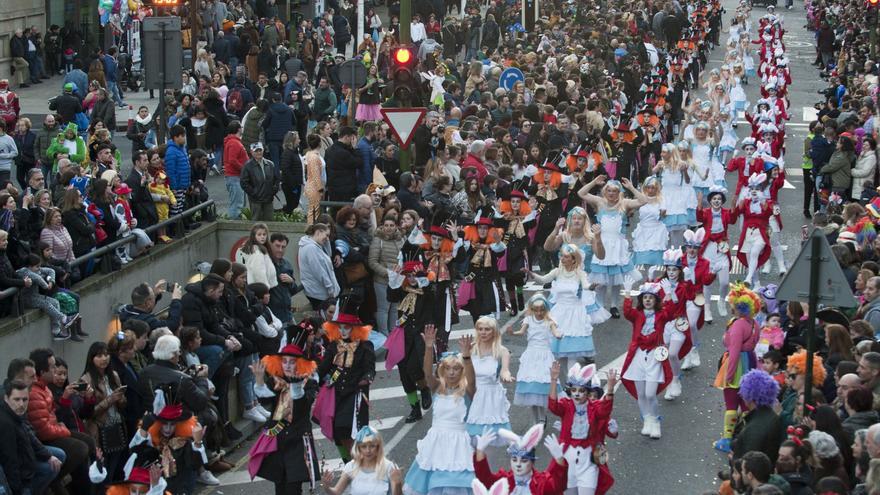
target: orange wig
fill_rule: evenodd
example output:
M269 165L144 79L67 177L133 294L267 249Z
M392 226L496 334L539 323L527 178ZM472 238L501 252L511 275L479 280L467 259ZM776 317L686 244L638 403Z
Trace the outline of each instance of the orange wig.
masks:
M277 378L283 378L284 374L282 366L282 355L266 355L261 360L265 367L267 373ZM312 375L318 365L312 360L301 358L296 358L295 371L297 377L307 377Z
M447 238L443 238L440 247L440 252L447 253L451 253L455 245L455 242ZM419 246L425 251L432 251L433 249L429 234L427 241Z
M106 495L129 495L130 494L128 483L122 483L124 484L119 484L108 486L106 490ZM170 491L163 492L167 495L171 495Z
M550 187L554 189L558 188L562 182L562 174L559 172L550 171L539 167L538 172L534 176L534 180L539 184L543 185L547 184Z
M807 350L801 350L788 357L787 364L787 371L802 375L806 375L807 354ZM813 366L812 385L819 388L824 382L826 378L826 371L823 363L823 359L818 355L814 353L813 360Z
M342 336L340 330L340 325L336 323L327 321L323 323L323 328L328 339L332 342L342 340ZM359 326L352 326L352 330L350 338L353 341L363 341L367 340L372 328L370 325L361 325Z
M177 422L175 426L174 437L188 438L192 439L192 431L198 422L197 416L193 416L185 421ZM163 423L161 420L157 420L149 428L148 432L153 443L153 445L159 445L162 438L161 429Z
M481 241L478 232L478 225L469 225L464 228L464 239L472 243L473 244L477 243L481 243L484 241ZM490 227L489 232L486 238L487 241L493 239L492 231L496 231L499 233L499 237L504 235L503 229L492 227Z
M521 198L519 210L518 212L513 212L511 201L509 199L501 201L500 210L503 213L511 213L517 216L526 216L530 214L532 210L529 205L527 200Z

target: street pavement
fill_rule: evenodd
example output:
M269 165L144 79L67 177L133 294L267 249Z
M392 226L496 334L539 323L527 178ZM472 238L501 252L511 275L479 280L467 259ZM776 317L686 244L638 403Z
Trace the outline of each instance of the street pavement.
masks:
M639 434L641 423L636 401L621 388L615 397L614 417L620 424L620 437L608 443L609 463L616 482L610 493L619 494L655 493L692 494L717 486L716 473L726 462L726 458L712 449L712 442L720 436L723 410L721 393L710 385L723 349L721 343L725 321L718 318L714 300L712 306L715 322L701 330L702 367L684 373L682 397L671 402L660 399L663 439L652 440ZM801 215L803 182L800 168L802 144L809 121L816 115L811 106L821 98L816 93L826 86L811 63L814 57L813 36L803 27L805 14L802 8L781 12L786 18L786 43L793 81L789 88L791 121L786 124L786 162L787 184L780 194L783 223L782 243L786 248L787 263L792 263L800 247L801 226L809 222ZM406 425L403 420L409 411L396 369L388 372L380 361L371 391L372 423L385 437L387 455L406 472L416 454L416 442L425 436L431 422L431 413L427 412L423 421ZM620 368L632 328L624 319L598 324L593 333L597 352L596 363L603 371ZM228 456L235 469L220 476L221 487L203 487L203 493L250 495L272 493L273 485L264 480L251 481L246 471L247 451L253 441L252 437L242 448ZM56 77L42 85L21 90L23 114L45 115L48 99L60 92L61 78ZM338 470L342 464L332 443L321 437L316 446L326 468ZM518 357L525 349L525 336L505 336L502 342L514 356L511 366L514 375L519 364ZM530 426L530 412L525 408L512 406L510 410L511 423L515 431L522 433ZM209 177L208 187L223 212L227 201L222 177ZM451 338L451 348L463 336L473 331L473 320L463 312ZM142 92L136 94L126 93L125 100L136 107L143 102L153 110L158 102ZM120 131L113 138L122 152L125 171L130 167L130 144ZM507 467L508 458L502 449L488 452L492 468ZM759 98L757 80L745 88L752 105ZM737 4L731 0L725 0L725 28ZM719 67L724 51L718 47L711 55L711 67ZM522 315L512 319L505 316L500 322L505 328L518 326ZM544 468L548 461L547 451L540 447L537 467ZM772 274L762 276L763 283L779 283L775 265ZM740 138L747 136L750 127L742 118L738 130ZM753 27L766 10L756 7L752 17ZM732 279L741 279L744 274L741 266L734 266ZM541 288L529 283L526 298ZM739 227L731 230L732 245L738 239ZM117 120L127 120L127 111L118 111ZM508 397L512 402L514 385L507 385ZM551 415L546 433L555 432ZM735 176L728 173L728 184L736 184Z

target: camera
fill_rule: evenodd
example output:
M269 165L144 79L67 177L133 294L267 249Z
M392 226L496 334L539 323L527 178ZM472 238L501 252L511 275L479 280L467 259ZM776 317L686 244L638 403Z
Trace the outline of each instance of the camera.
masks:
M78 382L76 385L75 389L79 392L84 392L88 389L88 384L85 382Z
M175 284L171 282L166 282L166 291L170 292L174 290L175 286Z

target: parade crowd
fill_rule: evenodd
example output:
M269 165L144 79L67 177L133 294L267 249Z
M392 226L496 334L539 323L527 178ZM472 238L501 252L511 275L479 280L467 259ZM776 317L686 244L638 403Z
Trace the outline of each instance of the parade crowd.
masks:
M16 32L10 43L19 93L61 71L65 78L39 130L33 128L8 80L0 83L0 289L17 288L16 298L1 299L3 315L14 313L13 301L48 314L54 340L90 341L83 371L50 348L38 348L7 364L0 428L15 435L0 446L0 488L14 494L190 494L234 467L224 456L243 436L229 421L232 410L261 427L248 455L248 473L273 482L276 493L435 494L614 494L614 439L623 434L662 439L663 406L699 387L691 369L711 365L724 411L718 441L719 487L708 494L880 494L880 265L877 128L877 14L854 0L825 0L764 11L744 1L726 13L718 0L544 2L534 30L523 28L519 3L414 1L410 31L417 55L418 85L394 87L392 54L399 42L399 1L386 2L389 24L368 4L364 39L354 39L357 10L345 1L329 0L319 17L284 23L273 1L207 1L191 17L184 7L174 9L195 38L195 68L182 74L182 89L160 92L162 108L139 107L124 132L131 144L131 165L112 141L131 71L124 48L86 51L76 33L53 25L44 39L36 29ZM213 211L163 229L160 222L223 194L205 186L211 173L225 177L227 218L251 220L250 234L232 257L203 264L190 282L152 281L135 286L110 337L87 338L106 321L82 321L75 286L103 264L115 268L214 219ZM803 215L826 236L860 306L819 311L816 355L808 366L806 305L777 299L778 281L786 274L781 203L787 170L803 170ZM382 353L387 371L397 368L406 399L406 423L432 422L413 459L389 459L371 417L370 390ZM805 83L792 80L785 25L804 19L816 40L816 76L828 79L806 140L792 143L790 89ZM607 356L594 342L593 330L622 317L633 327L622 369L597 370ZM409 105L430 107L413 136L408 164L378 110ZM366 65L367 83L356 89L342 83L338 65L351 57ZM312 428L334 443L344 464L341 473L324 468ZM723 325L723 356L701 354L701 328ZM269 230L272 220L306 222L293 260L289 237ZM614 417L618 384L638 405L640 418ZM107 13L117 29L152 12L141 8ZM462 310L474 320L474 335L450 338ZM511 431L511 407L526 410L534 427ZM510 466L491 466L486 452L507 450ZM508 86L499 77L509 66L521 69L523 78ZM291 298L301 292L310 306L294 312ZM503 344L515 338L527 343L519 356ZM128 242L97 256L92 251L126 238Z

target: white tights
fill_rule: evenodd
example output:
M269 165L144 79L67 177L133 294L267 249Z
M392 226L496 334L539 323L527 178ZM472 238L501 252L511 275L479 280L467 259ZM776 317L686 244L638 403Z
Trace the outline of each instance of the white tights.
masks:
M723 301L725 300L729 289L730 270L730 266L728 262L724 262L716 273L716 279L718 283L719 291L719 298ZM704 286L703 290L705 301L705 305L704 307L707 315L710 315L710 306L712 299L712 284Z
M635 385L638 399L638 405L640 412L643 417L652 416L658 416L659 412L659 408L657 396L657 391L659 383L655 382L635 381Z
M762 237L758 236L752 244L751 249L748 253L748 272L746 280L750 282L753 288L760 286L757 273L760 255L766 245Z
M781 233L779 232L770 232L770 242L771 252L773 257L776 261L780 272L786 271L786 268L784 256L784 252L780 241Z
M533 419L533 423L536 424L539 422L546 420L546 409L542 406L530 406L531 411Z
M613 285L609 286L602 286L597 288L597 297L599 305L607 309L619 307L619 297L621 286L617 285Z
M673 378L677 378L681 372L681 363L679 357L679 353L684 343L684 338L671 338L668 345L669 351L669 357L668 357L672 371ZM679 332L676 329L675 332Z
M689 324L693 346L694 350L699 347L699 340L698 333L699 331L697 327L699 318L702 308L693 303L689 302L687 305L687 317ZM709 306L709 301L707 298L705 306Z

